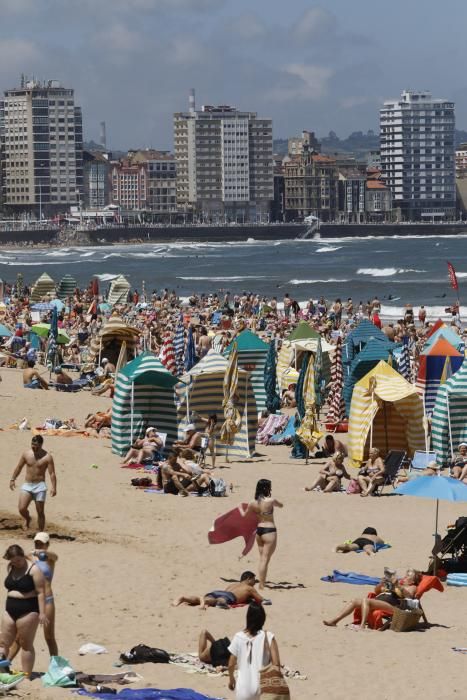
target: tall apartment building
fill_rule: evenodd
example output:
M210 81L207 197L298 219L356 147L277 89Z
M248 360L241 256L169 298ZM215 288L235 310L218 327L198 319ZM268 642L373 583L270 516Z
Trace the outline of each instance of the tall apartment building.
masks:
M203 106L201 110L196 111L193 91L191 92L189 112L174 114L174 141L177 172L177 204L179 211L187 212L191 211L205 221L267 221L274 196L272 146L272 120L258 118L256 113L239 111L231 106Z
M52 80L43 83L23 80L22 87L4 91L4 98L0 102L0 158L2 170L2 192L4 205L15 211L33 211L44 216L67 210L70 205L80 202L83 184L82 139L82 119L81 108L75 105L73 89L63 88L58 81Z
M385 101L380 113L381 151L381 167L383 178L392 191L393 206L400 209L403 220L413 220L447 219L455 217L456 204L454 144L455 115L453 102L441 99L434 99L429 92L403 91L399 100Z
M106 207L110 202L110 172L111 166L108 153L97 151L83 151L83 200L85 208L98 209Z
M312 215L317 217L322 221L331 221L335 219L337 210L337 179L338 173L335 159L326 155L316 154L305 151L300 155L293 156L285 162L284 169L285 197L285 217L288 221L297 219L302 220L306 217Z

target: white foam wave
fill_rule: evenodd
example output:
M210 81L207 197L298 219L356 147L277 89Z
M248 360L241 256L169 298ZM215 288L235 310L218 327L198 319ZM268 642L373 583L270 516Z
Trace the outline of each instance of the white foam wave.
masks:
M452 320L452 315L444 310L449 306L449 302L446 299L446 304L441 306L440 305L426 306L425 304L426 315L427 313L427 319L431 321L440 318L444 320ZM386 304L382 304L381 309L381 315L383 319L403 319L407 307L401 306L391 306ZM418 318L418 313L419 307L413 304L413 310L415 318ZM465 307L461 307L460 312L461 318L464 317L467 310Z
M45 257L67 257L73 253L67 249L61 249L59 250L54 250L49 252L45 254Z
M409 268L400 268L388 267L386 268L361 268L357 270L357 274L366 275L376 277L385 277L392 276L396 274L401 274L413 272L418 273L423 273L427 271Z
M26 262L17 260L13 261L5 261L0 260L0 265L4 265L21 267L26 266L43 266L43 267L55 265L63 265L66 263L63 261L51 261L47 262L43 260L39 262ZM82 263L87 261L79 260L75 260L73 261L67 261L66 264L77 264Z
M317 253L321 253L330 252L336 251L342 248L342 246L323 246L325 247L317 248L315 252Z
M350 281L347 279L343 279L330 278L326 279L293 279L288 282L288 284L295 285L301 285L310 284L323 283L321 284L330 283L345 283Z
M89 257L94 255L97 251L89 251L91 252L82 253L80 257L84 258Z
M218 276L220 277L212 276L180 276L176 278L187 281L209 281L218 282L231 281L235 282L236 281L251 280L266 279L265 276L250 275L252 276Z
M105 273L101 274L98 274L94 276L103 282L108 281L110 281L117 278L120 275L116 274Z

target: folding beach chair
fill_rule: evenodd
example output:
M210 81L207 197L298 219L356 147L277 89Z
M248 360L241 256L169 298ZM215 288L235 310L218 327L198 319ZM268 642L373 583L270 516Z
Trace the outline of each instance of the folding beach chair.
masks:
M378 495L382 495L385 486L389 484L394 485L395 480L399 471L403 465L406 459L406 452L402 450L390 450L387 454L384 462L386 471L385 479L381 487L377 491Z
M414 471L421 471L427 468L428 464L433 461L436 461L436 452L415 451L414 455L409 468L409 472Z

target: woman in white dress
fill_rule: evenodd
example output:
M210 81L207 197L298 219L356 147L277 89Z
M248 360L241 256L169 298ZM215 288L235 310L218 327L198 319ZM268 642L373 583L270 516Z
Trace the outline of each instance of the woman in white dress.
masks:
M269 631L265 632L263 628L266 617L263 606L257 603L250 603L247 612L245 629L236 633L228 649L231 655L228 666L229 678L228 689L236 691L236 700L258 700L260 696L260 670L270 663L280 668L280 660L278 646L274 634ZM235 680L234 673L235 669L239 669Z

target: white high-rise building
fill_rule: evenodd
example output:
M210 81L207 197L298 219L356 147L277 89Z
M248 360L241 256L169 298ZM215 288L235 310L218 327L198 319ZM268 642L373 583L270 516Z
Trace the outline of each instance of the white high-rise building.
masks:
M194 95L192 91L189 112L174 114L174 147L177 171L177 206L180 211L192 212L204 221L221 222L226 220L239 222L267 221L273 196L272 120L258 118L256 113L239 111L229 106L204 106L198 112L195 108Z
M68 209L70 205L81 202L83 182L82 143L82 121L81 108L74 105L74 90L62 87L58 81L51 80L44 83L33 81L23 81L22 87L5 91L3 100L0 100L0 154L3 204L19 211L33 211L44 216Z
M455 156L454 135L455 125L454 102L442 99L434 99L429 92L403 91L399 100L386 100L380 112L381 166L383 178L392 191L393 206L400 209L404 220L424 221L454 218L456 209L455 166Z

